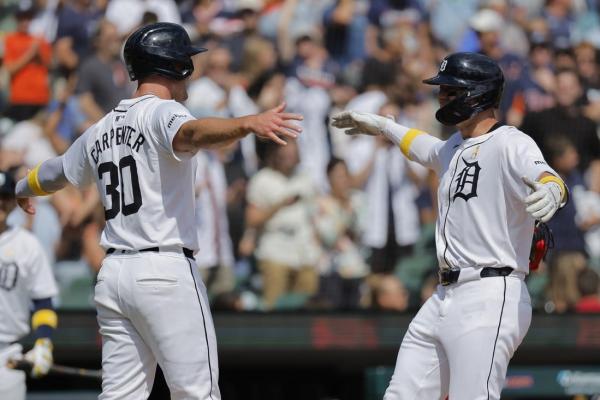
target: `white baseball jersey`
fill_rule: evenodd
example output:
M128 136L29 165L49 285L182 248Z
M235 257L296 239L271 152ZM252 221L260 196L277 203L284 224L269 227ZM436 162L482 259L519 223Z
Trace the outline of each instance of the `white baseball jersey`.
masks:
M63 165L66 177L74 186L83 187L95 181L102 199L105 210L106 225L99 243L105 248L133 250L159 246L181 246L197 250L198 243L194 217L194 172L190 154L175 153L171 142L182 124L194 118L184 106L173 100L163 100L151 94L121 101L118 106L86 131L67 151L63 157Z
M435 170L440 178L438 193L438 220L436 232L436 243L438 260L441 268L456 267L510 267L527 274L534 221L525 209L524 199L531 191L522 180L523 175L535 181L544 171L559 176L546 163L538 147L530 137L512 126L502 126L479 137L465 139L457 132L446 141L440 141L428 135L417 136L409 148L409 158Z
M0 343L9 343L15 341L28 334L30 330L31 300L36 299L42 299L56 296L58 292L57 287L50 264L38 239L29 232L21 228L10 227L0 234Z

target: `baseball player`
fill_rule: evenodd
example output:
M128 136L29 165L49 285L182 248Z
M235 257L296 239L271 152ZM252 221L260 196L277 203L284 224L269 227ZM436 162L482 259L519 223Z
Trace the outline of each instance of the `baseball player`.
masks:
M152 388L157 362L161 366L173 399L219 400L216 338L204 287L194 263L193 253L199 248L194 213L194 176L192 157L201 148L218 147L232 143L253 132L257 136L284 145L282 137L295 138L300 130L292 120L300 120L302 116L283 112L285 104L260 114L233 119L206 118L197 121L181 103L187 98L186 80L193 72L192 56L206 50L191 45L190 38L180 25L169 23L157 23L141 27L128 38L124 47L124 57L131 79L139 82L133 98L124 100L77 139L64 155L44 162L17 183L18 204L28 213L35 212L29 198L57 191L69 183L81 188L93 182L97 185L105 211L106 226L101 236L101 244L106 250L107 255L98 274L95 295L100 332L103 338L102 365L103 377L101 399L147 399Z
M10 172L0 171L0 400L24 400L26 391L24 372L7 368L7 362L21 358L22 345L14 343L31 332L29 320L31 314L31 327L36 338L34 347L23 357L33 365L31 374L35 379L48 373L53 361L51 335L57 324L57 316L53 309L52 298L58 293L52 270L41 244L32 234L21 228L11 227L6 224L7 216L16 207L15 190L15 182Z
M334 117L334 125L351 134L383 135L396 144L405 156L437 172L440 179L438 194L438 218L436 226L436 241L440 284L412 321L400 347L395 371L385 395L384 400L427 399L443 399L449 394L449 399L499 399L510 359L526 334L531 320L531 302L524 279L528 272L529 257L535 220L547 221L566 202L567 191L563 182L545 162L539 149L531 138L514 127L502 125L493 115L502 94L504 79L501 69L491 58L475 53L456 53L448 56L441 63L438 74L423 83L439 86L440 109L436 113L437 120L446 125L458 127L458 131L445 142L416 129L410 129L378 115L356 112L344 112Z

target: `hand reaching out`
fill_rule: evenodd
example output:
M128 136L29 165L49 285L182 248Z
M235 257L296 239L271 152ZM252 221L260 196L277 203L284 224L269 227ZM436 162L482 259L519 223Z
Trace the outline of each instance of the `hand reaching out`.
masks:
M295 120L299 121L303 120L302 115L293 113L284 113L286 105L284 101L276 107L257 115L251 120L250 127L257 137L271 140L278 144L283 145L287 144L283 137L295 139L302 130L302 128L291 121Z
M351 111L346 111L334 115L332 125L337 128L345 130L345 133L349 135L364 134L377 136L378 135L383 135L383 130L389 118L370 113Z

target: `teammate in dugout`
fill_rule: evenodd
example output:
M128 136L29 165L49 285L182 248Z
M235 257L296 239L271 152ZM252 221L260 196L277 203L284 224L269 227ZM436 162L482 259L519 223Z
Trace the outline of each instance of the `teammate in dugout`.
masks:
M23 357L32 364L31 377L38 378L47 374L52 364L52 347L51 336L57 325L57 316L53 309L52 300L58 293L51 266L39 241L29 232L21 228L8 226L6 220L11 211L16 207L15 190L15 180L10 172L0 171L0 400L25 400L26 390L25 372L7 368L11 361L21 359L22 346L16 342L28 334L30 330L29 318L31 314L31 328L36 339L33 348Z
M204 286L193 258L199 246L194 215L194 180L192 156L201 148L213 148L230 144L250 134L285 145L285 139L296 138L301 129L292 121L303 119L299 114L284 113L284 104L263 113L234 119L207 118L196 120L181 103L187 98L186 80L193 72L192 56L206 50L191 45L189 37L181 26L169 23L156 23L139 28L125 42L124 55L130 78L139 82L133 98L124 100L74 142L64 155L44 162L17 183L18 204L28 213L35 212L29 197L49 194L70 183L81 188L95 181L105 209L106 225L101 237L101 245L108 251L98 275L94 294L102 340L102 400L147 398L152 388L157 362L161 366L173 399L219 400L217 353L215 333Z
M535 220L546 221L566 202L568 194L563 182L544 160L540 150L531 138L514 127L501 125L493 113L501 98L504 81L501 69L491 58L475 53L456 53L448 56L441 63L438 74L423 83L439 86L440 109L436 113L437 120L446 125L458 127L458 131L444 142L421 131L400 125L389 119L373 114L349 111L334 116L333 126L346 129L347 134L383 135L396 144L405 156L437 172L440 179L438 194L438 218L436 226L436 242L440 284L412 321L401 344L394 373L383 400L425 400L450 398L455 400L500 399L509 361L526 334L531 321L531 302L524 279L528 272L530 250Z

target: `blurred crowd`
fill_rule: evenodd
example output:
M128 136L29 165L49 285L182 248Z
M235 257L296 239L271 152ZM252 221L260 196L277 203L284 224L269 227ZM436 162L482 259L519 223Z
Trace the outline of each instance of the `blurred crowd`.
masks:
M422 79L435 75L441 58L453 51L480 51L499 62L507 79L498 117L505 123L519 127L538 143L546 159L570 187L570 203L550 222L555 244L540 267L527 278L535 308L549 313L600 312L600 144L600 0L54 0L5 0L0 7L1 62L0 85L0 168L21 175L40 162L62 153L83 131L135 91L120 54L126 36L140 25L158 21L181 23L195 42L210 50L196 57L186 105L196 118L211 116L235 117L266 110L285 100L289 111L304 114L302 136L284 147L247 137L235 146L196 155L196 212L200 249L196 257L215 310L346 310L369 309L403 311L417 307L434 292L437 281L433 223L436 216L437 176L407 160L389 142L371 136L348 137L328 124L331 114L348 109L379 113L444 139L453 132L433 118L438 106L433 87L421 84ZM71 188L38 200L35 218L16 210L9 222L29 228L42 241L61 287L60 307L90 308L93 283L105 253L98 243L104 217L99 190L92 186L83 192Z

